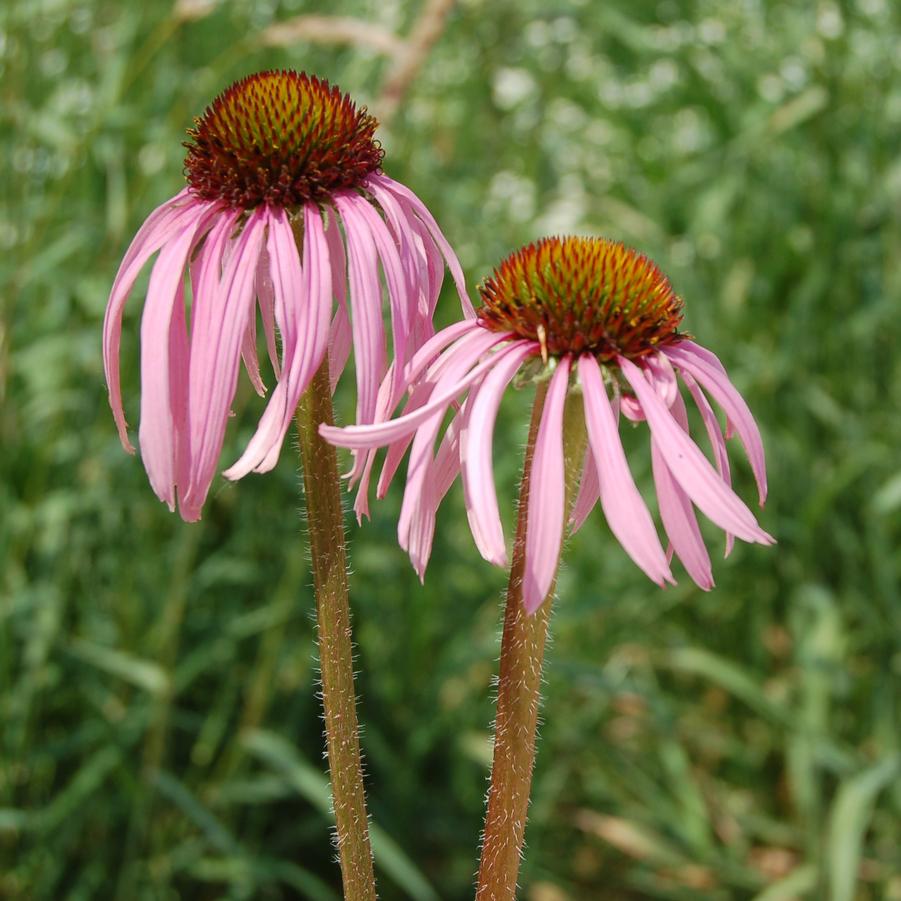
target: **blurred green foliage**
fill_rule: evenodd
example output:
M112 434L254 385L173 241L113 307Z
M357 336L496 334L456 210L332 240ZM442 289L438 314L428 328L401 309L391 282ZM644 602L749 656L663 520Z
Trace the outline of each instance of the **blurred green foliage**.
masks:
M715 567L718 589L702 595L682 573L679 586L661 593L625 558L598 513L569 545L552 630L543 725L522 883L524 899L724 899L858 901L900 898L901 447L901 156L901 9L891 0L461 0L383 138L388 173L412 186L430 205L459 254L472 285L512 248L548 232L595 232L621 238L654 256L686 299L689 330L721 356L760 420L769 454L771 497L761 522L780 539L776 548L742 547ZM289 446L275 473L215 487L201 524L187 527L155 501L139 462L121 452L107 406L98 344L106 294L125 246L148 211L181 188L182 138L193 117L232 79L262 67L291 66L317 72L373 105L389 62L372 47L305 43L265 47L266 28L307 12L359 17L405 34L420 6L395 0L119 3L112 0L6 0L0 13L2 204L0 211L0 897L18 899L335 898L338 884L329 834L309 584L295 462ZM470 897L486 781L503 575L477 558L456 488L440 517L435 554L423 589L393 540L399 491L375 507L373 522L350 527L359 683L379 876L384 899ZM529 399L517 396L504 411L496 449L498 482L510 511ZM128 309L123 353L126 405L136 419L138 299ZM260 404L245 384L225 448L230 460L250 434ZM649 485L644 434L636 431L631 455L638 480ZM450 292L439 309L445 322L458 315ZM338 407L347 422L353 398L341 388ZM739 465L739 488L752 497L747 468Z

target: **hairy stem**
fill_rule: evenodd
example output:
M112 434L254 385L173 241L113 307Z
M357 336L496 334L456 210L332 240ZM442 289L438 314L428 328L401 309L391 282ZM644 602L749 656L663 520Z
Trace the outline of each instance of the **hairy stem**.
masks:
M319 423L334 424L327 356L300 402L296 417L302 462L314 583L317 605L318 637L326 739L339 853L345 898L349 901L374 901L376 894L365 799L356 709L344 526L336 452L318 433Z
M477 901L514 901L528 813L539 707L542 665L555 582L551 586L547 598L534 614L527 614L523 603L522 588L524 571L528 501L533 456L547 387L540 385L533 408L519 496L517 525L510 576L507 590L500 662L493 762L476 895ZM580 397L569 396L566 407L564 443L566 478L566 512L570 509L584 454L585 430Z

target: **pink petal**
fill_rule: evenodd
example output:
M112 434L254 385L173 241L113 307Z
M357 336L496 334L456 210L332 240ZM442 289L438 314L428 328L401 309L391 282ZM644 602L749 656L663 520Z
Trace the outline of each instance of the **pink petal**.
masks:
M651 439L652 465L661 517L670 542L670 556L675 552L693 581L705 591L714 588L710 559L690 500L673 476L653 435ZM672 416L685 433L689 434L689 424L682 396L677 396L672 407Z
M517 352L512 353L499 362L470 394L468 405L469 409L461 449L465 498L468 521L478 549L486 560L498 566L507 566L506 546L499 513L493 471L492 454L493 434L500 402L507 387L524 361L532 352L530 347L520 347Z
M424 580L425 570L430 556L435 527L437 509L450 488L461 468L460 445L462 438L463 424L467 415L468 399L466 408L450 422L437 453L427 473L422 494L411 524L409 554L421 581Z
M600 484L598 478L597 467L590 444L586 449L579 492L570 515L569 524L572 534L576 533L582 526L600 498ZM620 411L620 399L617 393L611 404L616 425L618 430Z
M257 340L256 327L256 317L252 313L242 341L242 348L241 352L246 371L254 389L259 396L265 396L266 388L261 377L258 357L256 347Z
M583 355L579 360L579 375L583 390L583 400L589 443L597 469L602 509L614 535L632 559L650 579L660 585L673 580L651 516L633 480L619 436L616 419L605 388L598 363L592 355Z
M349 261L350 294L353 306L352 329L358 391L356 419L357 423L372 423L374 418L379 383L386 370L386 353L381 304L381 286L378 275L376 248L368 226L357 214L355 206L346 194L338 194L334 200L344 225Z
M697 447L673 419L663 402L635 364L623 357L618 357L617 361L643 409L653 435L673 476L700 510L720 527L747 541L768 544L774 540L759 527L752 513L717 474Z
M189 254L202 222L194 221L185 226L177 236L164 245L153 267L141 322L141 414L139 432L142 459L152 486L158 497L174 511L176 501L175 488L178 460L176 416L184 423L184 410L173 411L173 392L181 407L180 395L184 388L184 356L182 344L187 342L186 331L183 338L179 333L179 324L184 322L184 303L183 282ZM170 355L173 346L176 351L175 360Z
M401 391L402 368L407 359L412 317L416 310L416 298L410 291L405 271L390 231L369 201L358 195L347 195L345 199L358 216L360 227L368 229L375 246L385 277L390 305L393 343L393 356L395 360L395 394L399 398Z
M440 251L433 242L426 226L414 216L409 218L417 254L424 262L425 271L423 280L420 285L417 307L418 314L414 321L414 346L420 346L434 334L434 314L444 281L445 271L444 260ZM465 321L475 321L471 317Z
M675 365L695 378L712 396L723 409L737 432L750 461L758 488L760 505L764 504L767 493L767 486L764 451L759 430L748 406L729 379L720 361L709 351L689 341L685 341L665 349L664 353Z
M702 346L690 341L686 340L681 342L681 346L691 349L695 354L715 369L728 378L728 375L725 368L717 356L712 352ZM731 422L727 416L724 434L727 440L733 436L734 432Z
M443 329L434 335L420 347L408 364L404 372L405 380L409 383L415 382L421 374L447 346L456 341L467 334L486 330L478 322L471 320L462 320Z
M368 514L368 485L375 458L375 448L366 451L365 457L358 457L353 468L346 476L351 486L359 479L359 488L353 505L359 523ZM461 339L455 348L442 356L430 370L430 380L424 390L423 385L414 385L410 399L404 409L405 414L426 402L431 393L435 380L443 369L457 354L468 346L468 342ZM383 422L387 420L396 405L399 393L394 372L396 361L391 364L388 373L380 386L376 406L375 422ZM465 329L449 328L439 341L430 341L428 347L423 347L414 359L415 371L417 376L438 350L450 341L456 333L482 335L485 331L469 321ZM377 491L378 497L383 497L392 478L413 436L391 443L382 470Z
M430 463L418 504L411 520L408 552L414 567L422 582L431 552L435 528L437 509L460 470L459 444L463 413L453 419L447 429L434 459Z
M373 195L385 214L388 225L397 243L407 280L409 293L419 299L413 309L420 318L431 320L432 305L437 298L444 277L444 266L440 253L429 236L426 227L415 217L410 217L391 193L374 182L369 185Z
M462 353L469 354L473 346L481 346L486 331L469 323L466 329L461 330L453 326L447 329L441 340L432 343L432 348L422 348L424 362L434 356L435 348L450 342L452 337L461 333L465 336L460 338L455 346L442 355L430 368L426 378L414 384L403 412L405 415L419 408L428 401L433 392L437 380L447 367ZM377 490L377 497L385 497L389 485L412 439L412 433L389 443ZM377 410L376 422L386 421L394 406L393 396L394 388L393 379L389 373L380 388ZM374 460L374 448L367 451L367 458L354 507L359 521L363 515L368 515L368 506L365 496L369 476Z
M332 322L329 346L329 366L331 390L334 394L338 380L348 361L352 343L352 332L347 306L347 265L343 239L341 233L337 213L329 207L326 235L332 270L332 285L334 296L337 301L337 311Z
M128 438L126 421L122 404L119 362L119 352L123 309L139 273L151 256L176 235L191 221L200 222L211 208L209 204L193 200L186 189L153 211L143 224L129 246L121 263L111 289L103 324L103 358L110 403L122 445L130 454L135 451Z
M437 411L445 409L451 402L498 362L496 356L508 353L522 342L507 345L489 358L477 365L456 384L450 386L443 392L435 391L427 404L403 416L385 423L377 423L340 428L320 425L320 434L335 446L359 449L384 446L413 433L418 427ZM471 354L470 366L492 346L507 339L506 335L485 331L485 335L478 344L475 352ZM529 341L529 346L533 348L533 353L539 350L537 343Z
M436 509L447 493L461 468L461 458L459 450L461 429L463 421L459 414L451 422L446 431L438 452L436 456L429 481L433 488L434 502Z
M184 294L184 281L180 280L178 286L178 294L175 300L169 334L170 392L170 402L175 442L175 483L179 492L186 488L190 475L189 379L190 354Z
M444 347L461 335L474 334L483 334L484 330L469 320L447 328L427 342L414 357L406 378L408 382L414 381ZM456 348L445 353L430 371L431 379L413 385L409 399L403 410L404 415L422 406L431 396L435 381L443 367L462 349L469 345L461 338ZM377 496L382 499L412 439L412 434L389 444L377 488ZM386 420L395 406L394 399L395 389L393 377L384 380L379 392L376 421L380 422ZM358 521L369 512L365 493L374 460L374 450L369 450L361 479L360 486L354 506Z
M692 376L686 372L682 372L682 377L698 408L705 426L711 445L717 470L723 480L728 486L732 486L729 461L724 439L716 416L704 393ZM734 545L734 536L726 532L726 545L725 556L728 557Z
M350 487L359 479L359 485L354 503L354 511L359 525L364 518L369 516L368 491L375 460L377 449L372 448L366 451L354 451L359 456L348 477ZM380 386L376 404L375 421L379 423L388 419L391 411L395 405L393 399L398 390L395 375L396 360L390 364L387 373ZM362 471L358 464L363 460Z
M424 582L425 573L431 553L435 526L437 506L432 478L434 462L429 454L429 460L426 464L426 476L422 485L422 489L410 518L406 540L406 549L412 564L421 582Z
M411 448L407 472L407 481L398 523L399 542L402 548L408 549L408 533L411 518L416 506L427 471L427 464L430 459L434 442L444 417L447 406L473 382L472 373L485 368L485 362L471 371L467 379L462 378L490 347L498 336L484 330L482 334L471 334L461 340L455 353L447 357L447 364L435 384L433 397L428 404L408 416L412 418L431 408L430 412L418 426ZM498 353L484 361L490 365L500 361ZM447 397L442 404L436 406L434 396Z
M256 292L262 320L268 355L276 378L280 378L281 370L281 363L278 352L275 328L275 306L274 289L270 273L270 260L267 247L262 247L256 275Z
M377 487L377 497L381 499L386 495L391 482L412 440L412 432L388 444L388 448ZM428 401L434 390L434 382L424 382L413 386L408 400L402 411L402 416L406 416L413 411L419 409Z
M333 394L336 389L337 383L348 361L352 344L352 333L350 321L345 304L337 309L330 328L329 347L329 365L330 387Z
M254 304L254 280L267 222L266 210L261 208L253 212L244 226L214 295L197 297L200 315L195 318L191 344L190 389L190 412L192 444L191 480L181 505L184 518L198 518L211 483L222 446L230 407L236 389L241 343ZM201 278L200 291L208 290L208 279Z
M398 199L409 215L411 213L418 217L426 226L433 240L441 250L455 283L464 313L467 319L476 317L465 287L465 280L457 257L441 231L434 218L420 199L408 188L384 175L375 174L368 177L367 182L375 186L383 187L389 191Z
M563 533L565 484L564 471L563 420L570 368L569 357L562 357L551 378L537 435L530 476L525 547L525 562L523 578L523 602L527 613L532 614L541 606L551 589L558 569Z
M285 364L283 374L262 416L257 430L241 457L225 474L227 478L238 479L250 471L263 472L273 469L302 394L308 387L326 352L332 299L331 270L322 219L317 207L309 203L304 206L304 239L302 268L298 258L292 230L284 211L277 209L270 210L269 223L270 236L279 250L272 258L274 266L285 267L273 270L273 282L288 300L284 305L292 311L294 343L285 347Z
M572 534L576 533L582 526L594 508L600 497L600 487L597 472L597 466L590 448L587 448L584 457L578 493L570 515L569 526Z

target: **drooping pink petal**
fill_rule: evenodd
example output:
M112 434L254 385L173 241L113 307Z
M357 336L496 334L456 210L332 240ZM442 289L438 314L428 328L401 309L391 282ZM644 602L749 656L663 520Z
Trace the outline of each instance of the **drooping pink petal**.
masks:
M431 480L431 470L435 467L430 453L429 459L425 465L427 470L420 492L411 515L407 532L405 549L409 556L411 563L421 582L424 582L425 572L430 558L434 533L437 505L434 493L434 486Z
M356 213L355 206L345 194L338 194L333 198L344 225L349 264L350 295L353 299L352 326L357 384L357 399L356 422L361 423L372 423L374 418L379 383L386 370L386 353L381 304L381 286L378 274L376 245L366 224Z
M190 475L190 430L188 405L190 354L186 315L184 291L184 280L180 279L178 285L169 334L169 367L170 406L174 431L175 453L175 483L177 492L182 492L187 485Z
M254 305L254 279L266 228L267 216L264 208L258 208L246 221L223 274L214 303L203 297L199 297L202 316L195 318L192 332L190 369L191 481L180 505L182 516L189 520L198 518L214 474L224 438L230 406L236 390L241 341Z
M348 361L352 344L352 333L347 304L347 261L337 213L328 207L327 216L326 238L332 270L332 289L338 307L332 323L329 344L329 368L331 390L334 394L338 381Z
M440 376L459 354L471 354L472 348L484 346L486 330L469 321L463 329L458 328L460 323L445 329L443 333L421 349L412 362L415 379L410 390L410 395L404 408L403 416L418 409L429 400ZM389 444L376 492L379 498L384 497L397 469L413 438L412 432ZM387 420L394 408L394 380L388 375L382 382L376 407L376 423ZM368 505L365 495L374 457L374 448L367 451L367 457L354 506L358 521L368 513ZM420 379L421 371L433 360L436 353L460 334L455 347L440 356L429 368L425 378ZM356 473L352 471L348 476L352 479Z
M564 472L563 421L570 369L569 357L563 357L559 361L549 383L535 445L529 484L523 584L523 604L530 615L539 608L549 593L557 572L563 536L565 483Z
M359 481L359 486L354 503L354 511L359 523L369 515L368 502L368 488L375 457L376 448L371 448L360 457L361 451L354 450L355 464L346 476L351 487ZM423 405L431 395L435 382L445 367L461 352L465 352L471 342L461 338L455 348L440 357L429 370L428 377L423 383L414 384L403 413L407 413ZM429 346L422 348L412 362L417 380L419 375L441 347L449 343L456 334L484 335L485 331L470 321L465 329L449 328L441 340L429 342ZM412 439L411 435L389 444L376 495L383 498L398 466ZM393 371L396 361L391 366L380 387L376 405L375 422L382 422L388 419L396 406L398 397L397 382Z
M211 228L195 253L190 265L190 271L192 292L191 315L191 335L195 332L196 327L211 319L215 320L217 314L218 292L223 270L222 263L222 254L230 236L241 215L235 211L217 216Z
M591 447L587 445L579 491L570 516L569 524L572 535L576 533L584 524L600 497L600 485L597 472L597 467ZM616 393L611 403L615 421L618 430L620 411L620 395Z
M582 526L594 508L600 497L600 487L597 474L597 466L590 448L586 448L577 497L570 512L569 525L572 534L576 533Z
M431 417L417 430L411 448L406 482L397 529L398 543L410 556L411 560L421 579L424 571L424 561L420 552L421 544L414 533L417 527L422 528L422 512L431 509L432 500L430 493L432 488L428 479L433 462L433 446L446 412L442 410Z
M749 542L769 544L774 541L757 523L752 513L717 474L702 453L673 419L663 402L637 366L625 357L618 357L617 361L643 409L652 432L672 474L692 500L706 516L722 528Z
M406 209L392 193L373 183L370 187L383 210L399 244L402 258L409 271L412 292L416 297L416 314L413 318L411 341L413 347L419 347L430 339L435 333L433 318L445 276L444 259L424 222L410 210Z
M679 342L678 346L691 350L694 354L723 375L728 375L724 366L717 356L710 350L688 339Z
M728 379L728 373L719 358L711 351L689 340L683 340L681 345L690 349L706 362ZM724 435L727 440L733 437L734 431L733 425L731 421L727 416Z
M456 384L449 386L444 392L435 390L428 403L419 408L388 422L339 428L320 425L320 434L331 443L337 446L355 449L384 446L413 433L420 425L437 411L446 409L451 402L498 362L497 357L510 351L512 345L507 345L489 358L478 364ZM483 330L486 335L493 335L493 338L484 337L485 345L474 355L473 363L494 344L506 340L504 335ZM537 342L528 342L536 353L539 349Z
M673 580L651 516L633 480L619 435L615 416L609 400L598 363L592 355L583 355L579 360L579 375L583 390L583 400L589 443L594 458L600 489L601 505L612 532L632 559L650 579L660 585Z
M151 256L176 235L191 221L200 221L207 213L211 204L193 200L186 189L153 211L145 221L132 241L120 265L110 293L103 324L103 358L110 403L122 445L130 453L134 453L134 448L128 438L121 393L119 355L123 309L139 273Z
M442 349L460 336L468 334L483 334L484 330L471 321L465 321L449 327L431 339L416 354L410 364L405 379L408 383L413 382L410 396L403 410L404 415L422 406L431 396L436 379L447 363L455 354L468 346L467 342L460 340L457 347L440 357L430 373L431 380L417 382L421 373ZM394 475L412 439L412 433L389 444L377 488L377 497L383 498ZM384 421L389 417L395 406L395 390L394 379L387 376L380 387L377 405L376 422ZM368 485L368 480L374 461L374 449L367 451L367 458L360 479L360 486L353 506L359 522L368 513L368 503L365 495ZM349 475L352 479L356 472L356 466Z
M373 195L385 214L387 223L397 243L408 283L408 291L411 297L417 297L417 302L413 310L417 315L413 317L415 334L416 317L431 320L432 303L437 299L444 276L444 267L440 252L435 246L423 224L415 217L410 218L395 196L376 183L371 183L370 187Z
M387 451L378 483L376 494L379 499L384 498L396 472L412 440L413 433L411 432L386 445ZM402 411L401 416L405 416L427 403L434 390L434 382L425 381L413 386L409 398Z
M704 590L711 590L714 586L710 560L691 501L673 476L656 441L651 436L652 466L662 520L670 542L668 558L675 552L693 581ZM672 416L683 431L689 435L689 422L682 397L677 395L671 409Z
M441 252L433 242L426 226L416 216L411 216L409 220L413 233L413 242L425 266L425 276L419 287L417 310L418 314L414 320L413 346L421 346L435 334L434 317L445 274L444 260ZM471 322L476 320L467 319Z
M178 317L184 318L183 282L189 254L201 223L196 221L187 224L178 235L164 245L152 269L141 322L141 408L139 438L142 459L151 484L158 497L174 511L176 502L175 485L178 466L175 417L172 404L174 390L177 398L185 378L180 368L185 362L181 349L178 328ZM173 373L180 384L171 385ZM174 345L177 351L174 360L170 353Z
M426 225L434 242L441 250L456 286L465 317L474 319L475 313L465 287L465 281L461 267L454 252L441 231L435 219L420 199L408 188L384 175L374 174L367 177L366 181L374 186L380 186L391 192L400 202L407 212L415 215Z
M302 394L307 388L326 354L332 298L331 269L321 215L314 204L305 204L304 211L303 265L299 261L291 227L283 210L270 211L269 224L270 234L279 250L272 257L273 265L285 268L273 270L273 284L289 298L285 306L292 310L293 330L296 337L292 347L286 344L284 372L261 418L256 432L239 460L225 472L226 478L237 479L251 471L264 472L273 469Z
M507 562L506 547L499 511L493 472L492 453L494 428L499 407L504 392L524 361L532 352L531 347L525 346L508 355L492 369L470 396L468 403L469 408L461 449L466 510L471 531L481 555L488 561L498 566L505 566Z
M261 250L256 276L256 288L257 300L259 305L268 355L276 378L280 378L281 370L281 362L279 357L275 327L275 304L274 291L270 271L270 261L268 248L264 246Z
M410 396L404 409L404 415L417 409L427 402L433 391L436 381L445 368L461 353L468 353L474 341L484 340L485 330L471 325L465 330L468 335L459 340L456 346L440 357L430 369L427 377L412 386ZM345 476L351 486L359 479L359 486L354 503L354 511L359 523L369 515L368 504L368 487L377 449L375 446L364 451L358 449L353 452L359 455L352 470ZM389 444L378 485L377 495L380 499L385 496L389 484L412 440L412 433ZM375 422L382 422L388 419L395 405L395 381L390 368L380 387L376 407Z
M329 364L330 386L332 393L336 390L337 384L349 358L352 342L352 331L347 309L345 304L341 304L335 313L330 330L329 347Z
M376 249L387 286L391 317L395 383L395 396L399 399L402 384L403 366L407 359L412 317L415 313L416 298L410 291L405 271L390 231L369 201L358 195L350 194L343 198L347 206L353 209L360 227L367 229ZM346 222L348 228L356 227Z
M461 470L461 453L460 448L473 397L471 392L461 412L451 420L425 479L423 491L411 525L410 554L414 566L422 581L430 555L435 528L437 509Z
M459 450L460 434L465 414L465 408L449 424L438 450L428 469L418 503L411 519L408 552L415 570L422 582L430 558L435 528L437 509L460 470L460 457Z
M358 481L358 488L353 507L358 523L362 523L363 518L369 518L369 507L368 494L372 471L374 466L377 449L373 448L366 451L353 451L357 456L355 464L347 475L350 488ZM376 404L375 421L379 422L387 420L395 404L393 400L398 390L395 376L396 360L390 364L387 373L380 386ZM358 464L363 461L362 470Z
M683 371L682 376L684 382L692 396L700 413L711 444L717 469L724 482L731 487L731 473L725 441L715 414L703 391L691 375ZM734 536L727 532L725 556L728 557L734 545Z
M671 406L678 391L677 382L673 368L667 359L657 355L643 357L642 370L646 378L668 409ZM644 422L646 418L643 408L637 398L628 394L619 395L620 409L623 415L632 422Z
M665 349L664 353L678 368L694 377L724 410L729 421L736 430L748 456L757 483L760 505L765 502L767 490L764 450L759 430L748 406L729 379L719 360L709 351L689 341L684 341Z
M424 300L424 316L420 318L427 323L431 324L444 281L445 273L444 259L440 250L435 243L429 240L428 227L414 216L414 228L417 238L417 243L421 248L425 260L428 277L427 283L428 287Z
M460 470L461 460L459 449L460 435L463 420L459 413L450 423L435 458L429 481L433 485L434 503L436 509L447 493Z
M252 312L242 342L242 348L241 353L245 368L252 385L259 396L265 396L266 388L262 380L256 346L257 342L256 321L256 316Z
M503 356L495 354L474 369L470 369L493 344L499 336L483 329L481 334L473 333L463 338L460 343L464 347L445 357L446 365L437 380L430 402L411 415L411 419L430 407L433 411L423 419L416 430L409 456L406 486L398 523L398 535L401 548L408 549L408 532L411 518L416 506L428 468L434 442L444 417L447 406L453 401L485 371L485 364L493 365L502 362ZM435 408L435 397L447 397L444 403ZM476 378L471 377L478 371Z
M484 327L472 320L462 320L443 329L434 335L419 348L405 369L404 374L405 381L409 384L417 381L424 370L431 366L436 357L449 345L466 335L470 333L485 331Z

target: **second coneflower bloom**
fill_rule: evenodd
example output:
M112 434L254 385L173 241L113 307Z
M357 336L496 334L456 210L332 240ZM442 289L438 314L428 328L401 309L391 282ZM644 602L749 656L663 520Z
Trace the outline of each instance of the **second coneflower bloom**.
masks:
M217 467L241 361L259 395L265 391L257 356L257 307L276 383L255 433L240 458L224 473L231 479L273 468L300 398L328 352L333 386L353 347L358 391L357 422L378 420L379 385L390 371L391 382L380 402L395 404L401 393L400 375L415 349L433 334L432 316L447 263L467 314L471 315L458 262L428 210L410 190L381 172L382 151L374 136L377 120L326 81L289 71L269 71L240 80L215 99L190 131L185 166L187 187L149 215L125 255L111 291L104 326L104 362L110 402L123 445L130 451L119 378L119 350L123 308L139 273L153 254L160 254L152 268L141 325L141 409L138 443L154 492L187 520L197 520ZM382 306L383 279L390 305L390 326L394 363L389 365Z
M679 331L684 306L665 276L649 258L616 242L600 238L545 238L509 256L479 288L482 304L475 318L440 331L410 360L403 375L410 395L402 415L390 422L320 430L334 444L362 451L389 445L378 491L383 495L407 448L412 444L398 535L422 578L430 553L437 507L461 469L470 528L481 554L493 564L506 565L507 553L492 473L493 431L501 398L514 380L549 379L534 452L527 514L523 601L529 611L537 609L549 591L556 574L565 523L563 413L568 392L580 392L588 441L583 473L571 516L571 526L578 529L598 500L614 535L635 563L658 585L674 581L654 520L633 479L619 435L619 417L648 423L659 514L671 547L693 580L705 590L713 586L710 559L695 515L695 507L727 533L727 551L734 537L767 545L773 542L732 488L725 438L736 432L749 458L762 505L767 494L764 452L756 422L716 356ZM697 407L713 452L712 465L691 437L680 381ZM455 412L436 452L435 444L449 408ZM718 404L726 416L725 434L709 400Z

